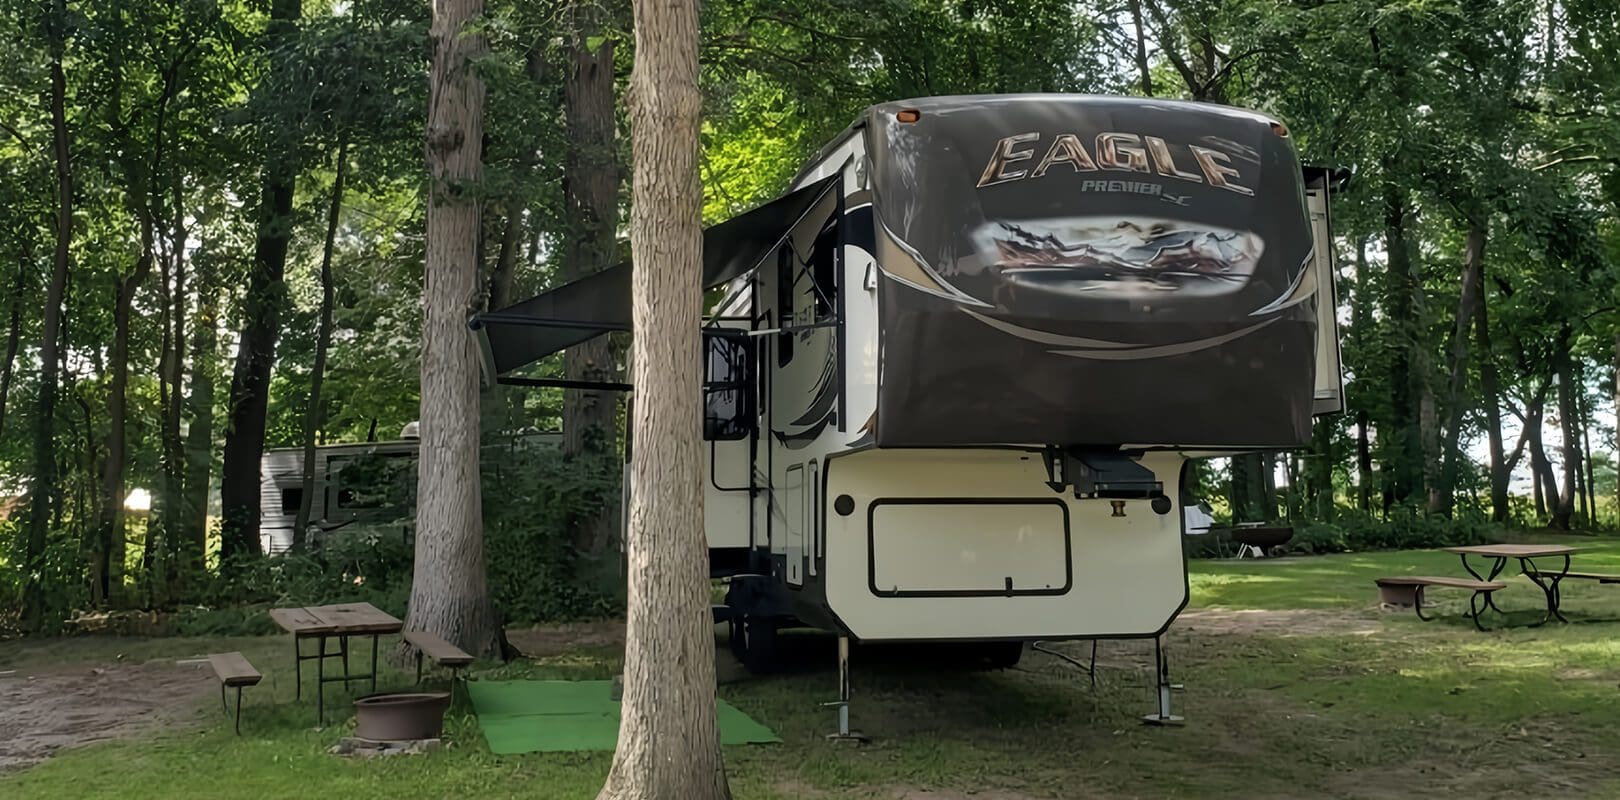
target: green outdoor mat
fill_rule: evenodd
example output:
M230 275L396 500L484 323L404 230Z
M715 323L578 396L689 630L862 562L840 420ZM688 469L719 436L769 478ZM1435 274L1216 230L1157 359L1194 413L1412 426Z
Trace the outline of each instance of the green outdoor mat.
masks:
M619 724L619 703L611 699L612 681L471 681L466 684L483 731L493 754L563 751L610 751L615 748ZM716 703L722 744L776 743L781 740L771 731L721 699Z

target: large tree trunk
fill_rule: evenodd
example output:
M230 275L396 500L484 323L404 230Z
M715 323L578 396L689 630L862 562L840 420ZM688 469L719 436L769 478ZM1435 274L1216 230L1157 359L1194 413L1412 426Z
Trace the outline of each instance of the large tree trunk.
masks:
M1480 397L1483 407L1488 442L1490 490L1493 522L1506 523L1510 516L1509 495L1511 468L1504 456L1499 381L1496 358L1492 348L1488 317L1488 303L1484 298L1482 285L1481 300L1473 321L1477 355L1480 367Z
M483 13L483 0L434 0L431 38L433 43L426 150L431 183L428 197L421 376L420 448L415 565L407 628L435 633L480 657L500 656L501 634L487 590L479 480L479 384L477 347L466 318L477 302L479 271L481 150L485 89L472 63L485 52L485 40L477 28L469 28Z
M1569 531L1574 510L1574 494L1577 488L1577 466L1580 456L1576 428L1575 394L1580 390L1574 383L1574 373L1568 347L1573 334L1568 321L1560 330L1555 347L1558 385L1557 398L1561 437L1562 482L1556 500L1551 522L1552 527Z
M41 363L35 426L33 481L30 488L30 505L22 571L26 576L22 622L25 630L37 630L43 622L44 608L43 579L47 532L53 517L53 498L57 491L54 428L61 355L62 307L70 263L73 210L73 196L69 133L66 117L66 84L63 64L68 22L65 0L56 0L51 10L50 31L50 109L57 195L56 200L55 245L51 274L46 291L40 350Z
M1393 455L1386 467L1392 474L1391 486L1395 502L1406 502L1419 493L1422 483L1424 452L1421 418L1424 379L1413 355L1419 348L1419 284L1416 280L1407 234L1408 206L1402 189L1391 180L1387 180L1383 191L1384 233L1388 264L1386 315L1395 341L1391 342L1390 379L1394 401L1391 436Z
M1465 397L1469 363L1469 348L1470 330L1482 302L1483 263L1488 231L1484 220L1473 220L1468 231L1459 301L1452 339L1451 367L1446 400L1447 419L1443 428L1442 469L1430 503L1430 511L1450 516L1455 503L1455 488L1463 455L1459 446L1462 425L1469 405Z
M1355 291L1351 306L1352 313L1350 334L1355 340L1358 352L1366 354L1369 322L1369 308L1371 301L1370 276L1366 256L1368 238L1363 236L1357 239L1355 285ZM1364 512L1370 511L1373 475L1369 434L1370 418L1365 402L1358 402L1355 413L1356 427L1357 490L1358 507Z
M565 108L569 131L564 183L569 234L565 251L565 279L577 280L614 264L619 186L615 138L614 59L612 39L603 35L602 9L589 0L574 3L573 13L576 25L570 50L572 64L565 86ZM565 391L562 418L565 457L611 452L615 448L617 392L571 389ZM610 338L600 335L565 352L565 370L568 380L610 383L617 379ZM602 550L613 537L615 509L609 506L589 519L573 520L575 549L590 554Z
M303 449L301 461L301 493L293 532L292 549L301 552L305 545L306 530L309 524L315 487L315 455L317 434L324 423L322 391L329 349L334 326L335 284L332 269L335 242L348 168L348 140L345 134L338 147L333 187L329 206L320 272L322 295L315 352L303 434Z
M630 92L634 157L631 242L637 265L633 273L633 336L631 363L638 400L632 405L634 439L628 533L628 617L621 727L613 765L599 798L668 798L672 800L713 800L730 796L721 754L715 712L714 636L708 609L710 589L703 521L700 429L701 193L698 169L700 97L698 78L698 10L696 0L634 0L636 55Z
M220 556L223 564L238 556L260 554L260 464L263 454L270 378L279 334L280 314L285 295L284 274L291 231L296 169L290 153L274 149L264 168L253 262L244 299L244 322L230 388L221 482L222 523ZM268 46L273 54L278 44L291 37L301 13L301 0L271 0Z

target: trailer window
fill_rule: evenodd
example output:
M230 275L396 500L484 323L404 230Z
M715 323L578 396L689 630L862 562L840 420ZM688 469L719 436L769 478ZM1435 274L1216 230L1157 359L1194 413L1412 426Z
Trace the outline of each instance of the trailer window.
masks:
M302 501L303 492L301 487L287 488L282 490L280 504L282 514L287 515L297 514Z
M705 339L704 411L704 439L709 440L736 440L746 438L752 430L752 404L753 394L749 379L751 340L738 336L708 335Z

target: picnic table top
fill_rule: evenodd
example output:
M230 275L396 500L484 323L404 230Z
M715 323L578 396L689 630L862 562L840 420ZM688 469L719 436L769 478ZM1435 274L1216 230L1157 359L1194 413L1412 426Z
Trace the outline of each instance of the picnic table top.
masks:
M1504 558L1528 558L1566 555L1578 552L1578 548L1562 545L1509 544L1494 544L1490 545L1463 546L1442 548L1446 552L1457 554Z
M351 603L324 606L272 609L269 614L280 628L297 636L396 633L403 629L403 622L367 603Z

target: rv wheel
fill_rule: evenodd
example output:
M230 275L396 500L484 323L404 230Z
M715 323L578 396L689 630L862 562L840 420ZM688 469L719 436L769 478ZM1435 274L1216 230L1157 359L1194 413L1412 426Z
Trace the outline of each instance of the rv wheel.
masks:
M738 656L748 671L755 674L765 674L774 670L776 665L776 645L778 625L777 619L748 615L743 617L740 626L742 634L739 638L742 652Z

